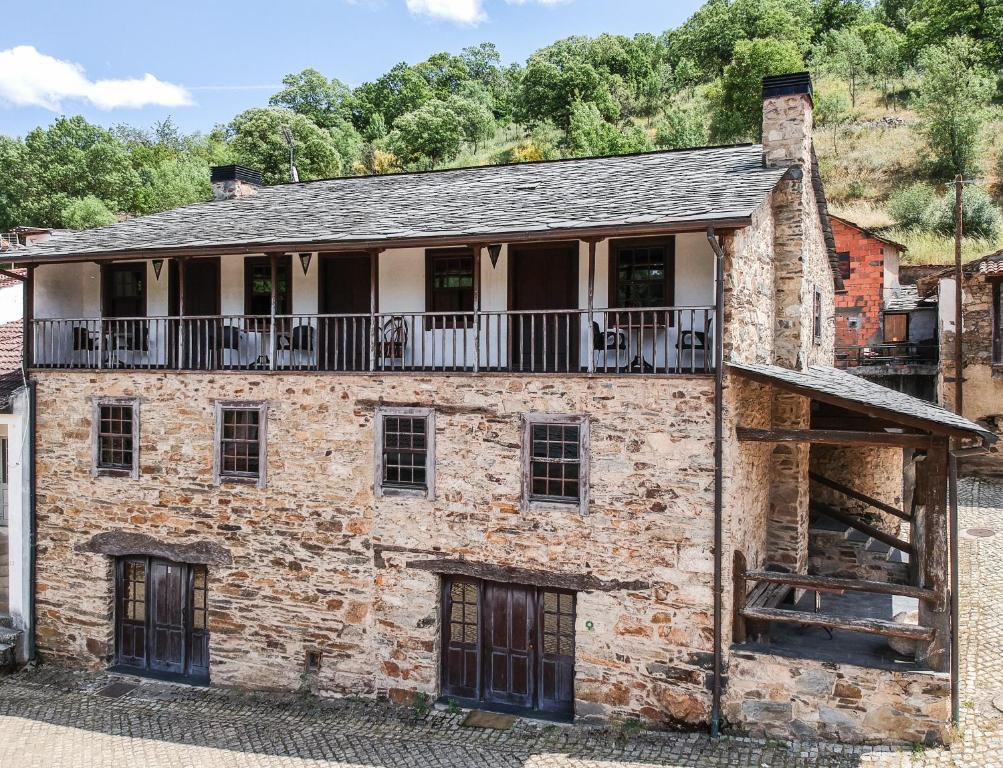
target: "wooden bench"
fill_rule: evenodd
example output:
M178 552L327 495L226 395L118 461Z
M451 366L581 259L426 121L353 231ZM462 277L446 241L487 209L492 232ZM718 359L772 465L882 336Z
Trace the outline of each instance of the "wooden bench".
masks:
M758 582L746 596L745 607L752 610L776 608L786 601L793 589L790 585L764 582ZM769 622L756 619L747 619L747 631L754 637L757 642L762 642L766 640L769 632Z

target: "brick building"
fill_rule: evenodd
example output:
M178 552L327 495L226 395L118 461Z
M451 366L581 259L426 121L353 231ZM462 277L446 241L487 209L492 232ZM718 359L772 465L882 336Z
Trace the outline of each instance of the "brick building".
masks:
M37 395L37 649L50 660L227 685L391 697L438 696L466 705L575 718L639 717L655 726L683 725L864 740L936 741L947 730L951 616L946 598L947 440L980 445L992 437L974 423L833 369L835 251L827 246L828 216L812 147L812 95L807 74L764 82L763 144L263 187L259 175L239 167L213 169L216 200L40 244L18 260L29 269L28 343ZM875 588L868 551L819 545L815 506L824 502L840 520L921 555L914 569L888 568ZM834 498L839 493L882 505L875 526ZM851 593L822 615L804 600L812 589ZM903 484L903 450L925 462L925 485ZM916 621L895 621L884 594L916 603ZM884 657L887 636L910 639L912 650L892 666ZM878 589L872 603L854 603L854 595Z

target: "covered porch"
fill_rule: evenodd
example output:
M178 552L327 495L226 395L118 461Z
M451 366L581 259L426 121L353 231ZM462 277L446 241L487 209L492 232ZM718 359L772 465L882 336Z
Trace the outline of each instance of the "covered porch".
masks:
M427 247L347 248L83 261L29 267L30 364L37 368L314 371L321 372L456 372L652 374L712 374L717 295L715 254L706 229L668 227L646 233L550 240L543 237L467 244L429 242Z

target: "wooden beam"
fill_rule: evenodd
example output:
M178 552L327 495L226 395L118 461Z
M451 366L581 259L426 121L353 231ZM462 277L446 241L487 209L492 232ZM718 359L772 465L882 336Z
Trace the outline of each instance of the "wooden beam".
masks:
M911 516L906 512L867 495L852 488L813 472L809 472L810 479L820 484L878 509L906 521L911 520Z
M873 538L901 551L914 555L916 550L914 545L885 532L848 514L842 510L831 506L816 503L814 506L825 514Z
M26 371L34 362L34 300L35 284L34 275L35 267L31 265L26 268L26 278L22 283L23 300L22 351L22 364Z
M747 619L803 625L819 626L834 629L840 629L855 632L922 641L929 640L933 632L931 628L918 625L906 624L878 619L844 618L825 614L774 608L746 608L742 612Z
M947 497L948 471L948 441L941 439L937 445L929 450L920 470L925 477L922 486L923 497L922 526L918 526L923 540L923 552L922 575L924 586L934 591L940 599L937 605L921 603L919 607L919 621L932 628L933 634L927 647L922 655L927 664L936 671L946 672L950 669L951 643L949 600L948 557L949 543Z
M832 577L761 570L745 572L745 578L752 581L785 584L812 590L838 592L852 591L878 594L899 595L929 601L936 601L938 595L932 590L920 587L869 580L836 578Z
M645 590L650 588L650 582L636 581L604 580L589 574L564 573L485 563L461 559L431 559L406 562L407 567L447 575L459 575L496 582L524 584L577 591L602 591Z
M740 441L767 442L803 442L819 444L927 448L932 443L927 435L878 432L861 432L845 430L827 430L765 429L738 427L736 433Z
M589 348L587 369L589 373L593 373L595 369L595 358L594 341L592 341L593 333L594 311L594 290L595 284L596 250L597 241L593 238L587 241L588 247L588 279L587 292L588 330L587 335L590 340Z
M11 254L11 261L19 266L34 263L65 263L83 261L136 260L178 256L253 255L272 251L289 252L322 252L329 253L414 248L431 248L469 245L471 233L453 235L439 235L420 237L361 239L342 239L334 241L310 240L245 244L241 243L223 243L207 246L185 246L122 250L104 253L84 253L16 259ZM721 230L741 229L751 224L751 216L715 219L699 219L659 224L627 224L593 227L578 227L559 230L531 230L475 234L486 242L519 243L546 242L563 242L596 238L653 236L686 232L704 232L709 225Z
M17 273L6 269L0 269L0 275L16 280L23 283L26 282L26 276Z
M278 260L279 254L273 252L269 254L270 264L270 335L269 340L270 350L270 369L274 371L277 367L278 335L278 328L276 319L278 304ZM287 288L290 296L292 292L290 284ZM287 277L292 278L291 274Z
M474 352L473 369L475 373L479 372L481 327L481 264L484 247L481 243L471 246L473 251L473 302L474 324Z

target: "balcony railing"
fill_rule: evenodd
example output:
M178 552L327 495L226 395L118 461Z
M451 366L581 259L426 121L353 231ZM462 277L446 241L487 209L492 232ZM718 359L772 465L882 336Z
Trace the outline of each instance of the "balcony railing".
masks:
M99 319L46 319L33 321L32 362L36 368L94 369L240 370L361 372L370 371L657 374L705 374L713 372L714 307L666 307L651 309L488 311L474 313L386 312L375 314L330 314L271 316L162 317Z
M927 340L926 342L905 342L860 346L850 346L836 347L835 352L836 366L842 368L852 368L868 366L894 366L928 364L936 364L939 356L938 344Z

